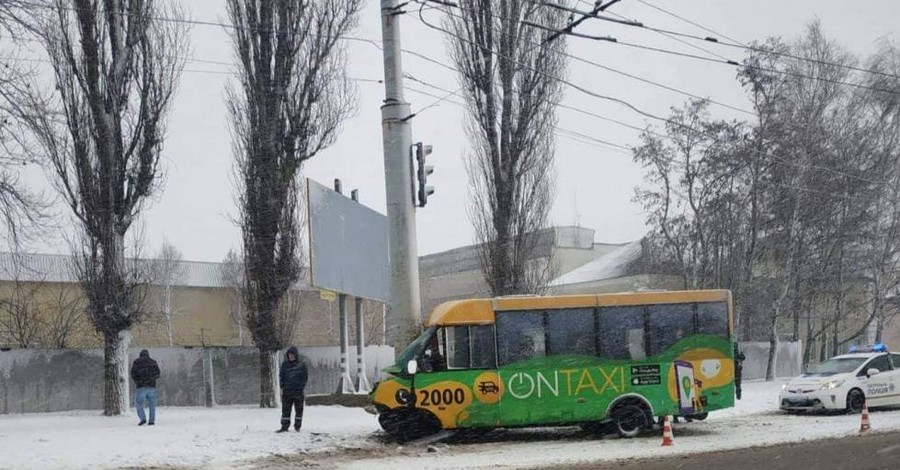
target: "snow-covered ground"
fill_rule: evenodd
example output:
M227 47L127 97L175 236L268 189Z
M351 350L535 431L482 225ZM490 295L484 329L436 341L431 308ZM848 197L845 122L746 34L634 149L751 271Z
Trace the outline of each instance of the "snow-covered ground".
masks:
M0 469L102 469L143 466L176 466L210 468L226 468L241 460L281 454L322 451L366 445L367 437L379 429L375 417L358 408L335 406L307 406L304 415L304 426L300 433L273 433L279 426L280 410L239 407L200 408L172 407L158 408L156 426L138 426L136 416L104 417L97 411L10 415L0 415Z
M279 411L249 407L191 408L159 408L156 427L138 427L134 416L107 418L94 411L0 416L0 469L85 469L160 466L219 469L246 465L251 461L269 456L328 455L328 459L316 459L319 466L351 469L535 467L576 462L683 454L856 434L859 428L859 416L836 415L788 416L775 410L780 383L745 383L744 397L735 408L712 413L707 421L675 424L675 447L660 447L659 432L635 439L595 438L573 428L510 430L497 430L480 442L464 444L439 444L429 453L425 446L400 446L381 440L376 419L361 409L336 406L307 406L302 433L273 434L278 425ZM900 411L878 411L870 414L874 431L900 430Z

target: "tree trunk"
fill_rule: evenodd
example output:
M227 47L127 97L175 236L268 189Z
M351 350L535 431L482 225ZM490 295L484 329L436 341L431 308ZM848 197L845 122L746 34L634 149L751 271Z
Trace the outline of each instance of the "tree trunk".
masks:
M827 358L827 351L828 337L827 332L823 332L820 346L819 357L819 362L824 362Z
M811 314L807 313L806 320L806 333L802 366L802 370L805 371L810 363L814 349L814 334Z
M130 380L129 367L130 369L128 350L131 343L131 334L129 330L122 330L117 334L118 340L115 355L116 367L118 375L117 380L119 401L121 413L127 412L130 408Z
M777 334L777 325L778 311L777 310L773 310L770 322L769 341L769 351L766 372L766 381L773 381L775 377L776 357L778 341Z
M119 394L119 387L116 385L118 380L118 370L115 359L118 341L118 337L114 335L104 335L104 416L111 416L121 414Z
M104 334L104 415L109 416L119 415L129 409L129 382L127 349L130 341L128 330L113 334Z
M884 306L880 303L880 299L874 300L879 303L878 307L878 311L876 315L876 325L874 343L881 343L883 335L885 323L885 310Z
M274 397L274 405L276 408L280 408L282 403L281 401L279 369L280 365L279 356L279 351L272 351L270 355L270 362L272 370L273 371L271 380Z
M260 349L259 352L260 376L260 408L274 408L277 406L275 389L274 384L277 379L277 374L273 365L272 356L271 352Z
M838 356L840 348L839 335L839 322L837 319L832 326L832 342L831 357Z

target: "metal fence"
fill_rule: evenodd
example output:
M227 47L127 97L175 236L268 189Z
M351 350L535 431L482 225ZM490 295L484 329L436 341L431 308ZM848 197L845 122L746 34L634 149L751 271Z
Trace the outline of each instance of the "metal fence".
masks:
M765 379L770 346L769 342L741 342L740 347L746 358L743 363L742 378L746 380ZM795 342L777 342L775 366L775 377L783 378L796 376L802 374L802 359L803 351L801 341Z
M44 412L102 408L103 380L103 353L101 349L70 349L60 350L14 349L0 352L0 414L11 413ZM160 406L188 406L254 404L259 402L259 357L257 349L245 347L211 348L148 348L151 355L159 364L162 373L157 385L158 398ZM306 390L307 395L334 393L341 377L339 347L299 348L309 366L309 380ZM365 351L366 376L370 384L380 380L380 371L394 362L394 349L388 346L368 346ZM355 381L356 369L356 350L348 351L351 374ZM129 349L131 361L136 358L141 348Z

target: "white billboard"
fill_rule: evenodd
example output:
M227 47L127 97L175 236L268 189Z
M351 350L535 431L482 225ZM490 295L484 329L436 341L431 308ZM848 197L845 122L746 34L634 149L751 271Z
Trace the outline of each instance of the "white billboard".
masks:
M307 178L311 286L366 299L389 302L389 266L387 217L327 187Z

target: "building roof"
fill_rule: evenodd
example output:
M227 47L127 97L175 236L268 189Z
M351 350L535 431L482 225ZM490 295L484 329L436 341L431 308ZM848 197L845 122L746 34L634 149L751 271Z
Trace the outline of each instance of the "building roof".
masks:
M0 252L0 281L40 282L61 283L78 283L73 257L69 255L45 254L20 254L5 252ZM232 287L227 281L224 270L225 264L214 262L177 261L173 270L178 274L173 277L172 285L182 287L194 287L221 288ZM137 259L138 263L149 265L160 262L154 259ZM306 288L302 279L299 284L301 289Z
M640 258L643 252L641 239L623 245L607 254L602 256L551 281L550 286L558 286L590 282L621 277L626 275L629 266Z
M419 260L420 277L427 278L472 271L479 271L481 267L480 255L479 251L481 246L476 244L421 256ZM546 258L551 256L553 248L575 248L585 250L591 250L594 246L594 230L581 227L569 226L556 226L542 229L537 234L538 238L537 245L531 257L533 259Z

